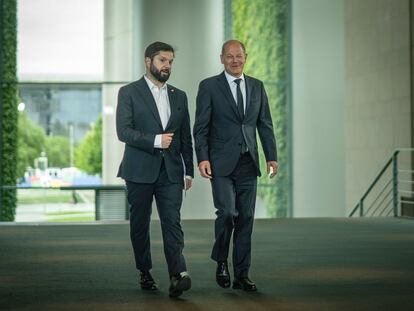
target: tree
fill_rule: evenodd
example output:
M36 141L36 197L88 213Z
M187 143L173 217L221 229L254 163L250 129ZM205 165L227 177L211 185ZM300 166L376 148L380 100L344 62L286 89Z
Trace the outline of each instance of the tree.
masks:
M70 145L68 137L60 136L47 136L46 139L45 149L48 160L48 167L69 167L70 163Z
M25 112L20 112L18 119L18 154L17 177L23 177L27 167L34 167L34 159L40 156L41 152L45 150L45 146L46 136L44 130L39 126L33 123L29 118Z
M80 143L75 149L75 166L83 170L89 174L94 174L102 175L102 116L100 116L95 124L91 125L91 130L88 132Z
M25 112L19 113L18 124L18 154L17 177L23 177L27 167L34 167L34 160L40 156L41 152L45 152L48 159L48 167L69 167L69 138L62 136L47 136L43 128L32 122Z

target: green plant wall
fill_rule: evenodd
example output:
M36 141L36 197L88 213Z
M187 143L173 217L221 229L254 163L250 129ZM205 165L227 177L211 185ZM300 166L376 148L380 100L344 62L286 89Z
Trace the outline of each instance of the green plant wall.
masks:
M259 181L258 195L265 201L268 217L285 217L289 215L290 196L291 188L289 163L290 155L289 128L288 83L288 42L289 0L232 0L231 4L232 16L231 21L233 38L242 41L245 45L248 56L244 72L263 81L268 95L278 148L278 176L273 180L269 180L265 171L266 166L263 152L260 156L262 175Z
M1 142L1 172L0 185L16 185L17 151L17 105L18 99L17 95L16 72L17 32L17 0L0 0L0 71L1 89L0 93L1 99L1 115L0 119L1 125L1 133L2 137ZM5 221L10 221L14 220L16 204L16 190L1 190L0 220Z

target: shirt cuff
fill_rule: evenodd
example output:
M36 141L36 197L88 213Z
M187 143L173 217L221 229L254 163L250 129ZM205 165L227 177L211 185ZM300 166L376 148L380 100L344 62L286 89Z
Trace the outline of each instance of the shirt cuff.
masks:
M185 175L185 179L190 180L194 179L190 176L188 175L187 175Z
M162 138L162 134L158 134L155 136L154 143L154 148L162 148L162 143L161 145Z

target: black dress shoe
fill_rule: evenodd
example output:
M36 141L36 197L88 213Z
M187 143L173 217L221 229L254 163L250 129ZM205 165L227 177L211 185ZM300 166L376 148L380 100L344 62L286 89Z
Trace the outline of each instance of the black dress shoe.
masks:
M175 275L171 277L171 282L169 290L169 296L173 298L179 297L183 292L189 290L191 287L191 279L187 272L182 272L182 273Z
M157 284L154 280L152 276L149 271L140 271L140 283L141 289L153 291L158 289L158 285Z
M254 292L252 291L257 291L257 288L254 282L253 282L247 277L243 277L245 278L235 278L235 280L233 282L233 289L241 289L245 291Z
M216 275L216 281L218 285L224 288L226 288L230 287L230 276L227 262L223 261L225 262L218 262L217 266Z

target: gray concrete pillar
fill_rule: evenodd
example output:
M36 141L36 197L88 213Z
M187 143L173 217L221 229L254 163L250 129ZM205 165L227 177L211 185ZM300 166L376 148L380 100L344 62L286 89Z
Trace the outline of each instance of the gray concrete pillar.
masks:
M176 57L174 61L172 73L169 83L187 92L189 104L191 123L194 123L195 99L199 82L206 77L221 72L222 68L219 57L223 40L223 5L222 0L177 0L173 1L165 0L154 0L150 1L140 0L105 0L105 81L131 81L139 79L144 74L143 57L145 46L154 41L164 41L173 45L176 51ZM103 182L111 184L124 182L115 176L122 156L123 146L117 139L115 129L115 119L116 97L119 87L123 84L113 84L104 86L103 97ZM182 213L182 218L212 218L214 213L209 182L201 179L196 168L196 175L193 188L187 194L183 204Z

